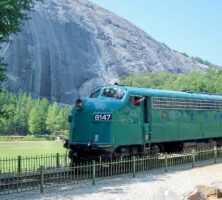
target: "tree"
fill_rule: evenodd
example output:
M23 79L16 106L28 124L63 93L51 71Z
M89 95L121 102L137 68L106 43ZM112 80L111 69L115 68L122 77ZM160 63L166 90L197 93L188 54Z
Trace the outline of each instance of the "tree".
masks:
M28 12L26 11L29 11L33 9L34 4L33 0L1 0L0 3L0 43L6 41L11 33L16 33L21 31L21 26L23 22L23 21L28 19Z
M67 118L70 111L71 107L60 108L56 102L52 106L46 98L40 99L32 99L31 95L21 92L17 95L9 92L3 91L5 92L0 93L0 107L5 115L0 117L0 134L16 134L20 135L35 134L48 134L52 132L63 130L67 130L68 126Z
M161 89L176 90L188 91L197 92L220 93L221 95L222 91L222 70L213 68L209 68L206 72L202 72L194 71L188 74L175 74L163 72L156 72L147 74L139 75L135 75L123 78L121 81L121 84L126 85L130 85L138 87L151 88Z
M21 31L21 29L23 21L28 19L28 11L32 10L34 5L34 0L1 0L0 3L0 49L2 43L7 41L11 33L17 33ZM1 82L5 81L6 77L5 73L6 69L6 66L3 61L3 58L0 57L0 93L1 91ZM4 113L0 107L0 116L4 116Z
M6 77L5 73L6 69L5 66L6 66L3 62L3 58L0 57L0 94L2 92L1 87L1 82L5 81ZM1 108L0 106L0 117L5 115L5 114ZM1 47L0 45L0 49L1 51ZM0 44L1 46L1 42Z
M35 107L33 107L30 112L28 122L29 127L29 131L33 134L37 134L41 132L42 128L41 130L41 116L39 110Z
M3 58L0 57L0 83L4 81L6 79L5 70L6 70L5 66L6 66L3 62ZM1 86L0 89L1 91Z
M52 133L57 131L60 130L61 127L60 122L60 118L61 120L60 115L61 117L60 113L60 109L58 105L58 103L54 102L52 106L51 104L48 109L47 119L46 120L47 130L51 132Z
M46 121L47 113L49 105L49 104L48 100L44 98L45 99L40 100L36 100L35 103L34 108L33 106L29 114L28 124L29 128L29 132L31 132L33 134L42 134L46 133Z
M64 130L68 128L69 127L68 116L70 113L72 109L72 106L68 106L66 107L61 110L62 112L62 127L60 127Z
M28 11L32 10L34 5L34 1L32 0L1 0L0 3L0 44L8 40L10 34L13 33L17 33L21 31L21 29L23 21L29 19L27 10ZM5 77L4 75L5 69L2 58L0 58L0 82L4 81Z

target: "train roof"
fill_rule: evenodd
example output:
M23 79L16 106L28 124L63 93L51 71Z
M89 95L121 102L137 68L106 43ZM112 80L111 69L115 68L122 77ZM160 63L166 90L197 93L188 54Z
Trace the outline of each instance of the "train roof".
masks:
M167 97L178 98L197 99L216 100L221 100L222 102L222 95L218 94L202 93L186 91L188 92L181 91L165 90L155 89L143 88L124 86L118 86L118 87L126 90L133 95L149 96L158 96ZM116 84L115 86L117 86Z

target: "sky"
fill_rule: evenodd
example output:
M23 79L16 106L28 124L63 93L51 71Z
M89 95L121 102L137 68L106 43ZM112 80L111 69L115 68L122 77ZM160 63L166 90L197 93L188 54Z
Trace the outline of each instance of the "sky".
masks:
M184 52L191 56L197 56L216 64L222 66L222 0L89 0L92 2L115 13L116 14L128 20L147 33L156 40L164 43L171 48L180 52Z

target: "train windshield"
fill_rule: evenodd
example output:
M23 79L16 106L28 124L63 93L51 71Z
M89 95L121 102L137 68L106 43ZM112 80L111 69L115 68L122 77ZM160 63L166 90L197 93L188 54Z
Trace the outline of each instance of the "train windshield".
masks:
M116 88L107 88L103 90L102 95L102 96L112 98L119 99L119 100L123 99L123 98L125 94L125 92L120 89Z
M90 98L96 98L100 95L101 89L99 89L94 91L93 91L90 96Z

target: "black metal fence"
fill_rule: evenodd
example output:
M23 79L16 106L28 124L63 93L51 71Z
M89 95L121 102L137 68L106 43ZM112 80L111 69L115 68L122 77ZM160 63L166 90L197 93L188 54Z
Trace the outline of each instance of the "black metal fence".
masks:
M57 153L57 154L46 155L34 156L27 156L25 157L19 156L16 158L0 158L0 174L7 173L18 172L18 173L27 171L36 170L43 166L46 168L56 168L69 166L69 159L67 155L68 154L61 154Z
M94 185L98 180L116 177L127 174L133 177L135 177L137 173L158 169L162 169L166 172L174 167L176 169L186 168L216 163L222 161L222 148L214 148L214 149L185 153L163 154L156 157L134 157L127 159L122 159L103 162L96 162L86 163L79 165L68 166L68 160L64 156L57 155L52 158L52 162L46 161L44 167L44 161L39 161L37 165L28 164L29 168L22 167L23 163L21 165L21 169L18 163L15 168L10 169L15 169L14 171L6 170L2 173L0 173L0 195L31 190L38 190L42 193L45 188L69 184L77 184L81 182L90 182ZM13 166L3 163L5 162L9 162L9 160L5 161L1 160L1 166ZM52 156L46 156L43 160L47 158ZM17 162L20 162L18 158ZM42 159L43 157L37 158Z

